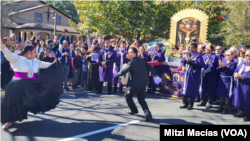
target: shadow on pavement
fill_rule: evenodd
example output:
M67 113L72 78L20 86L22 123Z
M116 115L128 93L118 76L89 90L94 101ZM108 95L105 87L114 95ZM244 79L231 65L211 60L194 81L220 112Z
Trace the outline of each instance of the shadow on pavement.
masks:
M57 138L62 139L82 134L94 131L113 126L118 125L117 123L111 122L100 122L99 120L98 124L93 120L87 120L83 122L79 123L75 122L68 123L64 123L58 122L54 120L42 120L40 121L25 122L18 124L14 124L9 128L17 128L14 132L9 132L8 129L4 131L8 132L12 137L12 141L17 141L16 137L21 136L25 136L27 139L27 141L34 141L38 140L38 137L44 137L48 138L44 140L59 140L57 139L53 139L53 138ZM111 134L114 129L92 135L82 138L91 141L103 140L104 139L125 140L132 141L130 140L125 138L125 136L115 134Z

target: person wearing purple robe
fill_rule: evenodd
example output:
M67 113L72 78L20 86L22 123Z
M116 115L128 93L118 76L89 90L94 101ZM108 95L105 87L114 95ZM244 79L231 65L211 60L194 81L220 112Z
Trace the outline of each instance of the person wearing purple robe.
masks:
M233 61L233 53L231 50L227 50L225 53L226 59L224 59L221 63L220 61L218 68L217 66L217 71L219 74L219 76L217 86L216 94L219 98L220 96L220 107L218 111L219 112L221 112L221 114L225 114L228 112L228 108L230 103L230 99L232 95L233 91L233 74L237 66L237 63ZM224 101L225 102L225 106L223 109Z
M197 45L197 49L198 47L197 52L201 54L202 57L204 55L205 47L204 45L200 46L201 45ZM200 95L197 95L199 96L195 98L194 102L200 102Z
M234 52L234 56L233 59L237 64L238 62L238 58L236 54L237 53L237 49L235 47L231 47L230 50Z
M117 59L116 63L117 71L118 73L121 69L122 70L123 63L124 64L126 64L131 60L127 58L128 51L126 47L126 41L122 41L121 44L121 48L118 48L116 51L117 55ZM117 93L117 85L119 78L115 78L117 79L114 79L114 91L111 93ZM121 83L119 88L119 92L122 93L123 84Z
M182 91L181 93L183 98L183 106L180 106L180 108L186 108L190 111L193 107L195 97L199 97L199 89L201 77L201 69L205 67L204 61L201 54L196 51L197 49L197 44L193 43L190 46L190 51L191 53L187 56L184 57L181 62L182 72L185 72ZM188 98L190 98L190 99L188 102Z
M213 102L215 93L216 91L216 74L217 76L216 70L218 66L218 60L217 56L213 53L212 52L214 49L215 48L211 45L207 45L205 49L206 53L206 54L202 56L206 66L203 70L202 68L202 75L200 87L199 91L201 100L200 103L196 106L206 106L207 109L212 107Z
M157 44L152 45L154 46L154 50L149 53L148 56L148 61L153 62L165 62L165 57L163 52L161 52L163 51L159 49L159 45ZM153 78L150 72L149 75L150 80L149 78L150 84L149 83L148 88L147 93L151 93L154 94L156 90L156 87L160 85L162 83L157 84L155 83ZM161 66L153 66L153 67L156 72L158 76L161 76Z
M148 62L148 58L149 58L147 54L146 55L146 51L144 47L142 46L139 48L138 57L142 58L146 61Z
M217 57L219 62L222 62L225 57L223 53L222 52L222 47L221 46L217 46L215 49L215 53Z
M247 50L245 56L245 62L242 62L236 69L234 73L234 77L237 79L236 82L234 90L234 103L233 101L234 106L244 109L243 110L244 121L250 121L250 50ZM240 116L237 116L239 113L235 116L238 117Z
M218 45L217 47L216 45L215 52L215 53L218 59L218 63L222 62L225 57L223 53L222 52L222 47ZM220 102L220 97L219 97L216 95L215 95L213 104L219 104ZM217 76L215 77L219 78L220 73L221 72L217 71ZM216 88L218 85L218 80L216 80Z
M117 60L117 56L115 51L114 50L110 45L111 45L109 36L107 36L103 39L105 40L104 46L106 46L100 50L97 56L97 58L96 62L99 63L99 83L97 95L98 94L102 93L103 86L103 82L108 82L108 94L111 94L112 90L112 85L113 73L113 69L115 61Z

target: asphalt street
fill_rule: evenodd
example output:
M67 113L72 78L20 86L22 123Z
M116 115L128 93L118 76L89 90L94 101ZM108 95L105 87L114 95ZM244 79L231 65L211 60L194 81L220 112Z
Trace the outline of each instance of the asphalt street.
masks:
M158 93L154 94L147 94L146 99L153 116L153 122L148 122L144 121L144 114L135 96L134 100L139 110L139 115L131 115L127 114L128 108L123 95L118 93L113 95L103 94L96 94L93 92L87 91L84 89L79 89L74 91L66 92L61 96L60 104L58 105L56 109L49 111L43 114L41 113L35 115L31 113L28 114L28 120L24 120L22 123L18 122L13 123L9 129L5 130L1 129L1 141L68 141L72 140L77 141L98 141L123 140L130 141L134 140L147 141L155 141L159 140L159 128L160 124L175 125L181 124L184 125L198 125L235 124L244 124L242 125L250 124L250 122L244 122L242 118L237 118L233 117L234 112L229 111L228 115L222 115L216 112L218 105L216 105L212 108L208 110L203 107L197 107L196 102L193 110L180 109L179 107L182 103L182 100L170 97L163 96Z

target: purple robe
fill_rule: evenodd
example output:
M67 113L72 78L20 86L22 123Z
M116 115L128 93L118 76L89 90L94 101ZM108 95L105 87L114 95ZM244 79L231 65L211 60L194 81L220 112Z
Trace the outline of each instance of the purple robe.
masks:
M221 63L224 59L225 58L226 59L224 55L225 54L219 54L221 55L216 55L218 59L218 62L220 59Z
M144 54L143 57L144 60L148 62L149 56L146 54ZM138 57L142 58L140 54Z
M241 72L241 76L246 78L245 80L237 79L236 84L234 90L234 106L245 109L246 110L250 110L250 62L242 62L236 69L234 73L239 72L243 65L245 66L242 73Z
M222 68L221 66L221 68L217 67L218 73L220 74L218 78L218 82L217 86L216 95L221 96L219 97L230 98L233 92L233 74L237 66L237 63L233 61L233 60L228 63L227 64L227 60L226 59L222 61L226 66Z
M117 57L116 53L112 47L109 47L108 51L106 51L105 52L105 48L102 48L99 52L97 56L97 58L96 62L99 63L99 80L102 81L108 82L112 82L113 77L113 73L114 63L116 61ZM105 68L100 64L104 61L105 61L107 66L107 68ZM104 59L105 55L104 55L105 53L106 52L106 60Z
M118 71L117 72L121 71L120 70L121 60L122 62L121 58L121 56L123 60L123 64L127 63L131 60L126 57L128 53L128 50L126 48L122 51L122 55L121 53L121 49L120 48L116 50L117 55L116 66Z
M238 62L238 57L235 55L233 59L237 64Z
M223 62L223 61L227 62L226 58L225 58L224 54L219 54L221 55L217 55L218 61L219 61ZM217 71L217 75L216 78L217 76L216 84L216 88L217 90L218 82L218 81L220 73L221 72ZM220 62L218 62L218 63L219 63Z
M201 80L201 69L205 67L204 61L200 53L196 52L189 58L198 66L194 67L190 65L188 68L186 68L188 70L186 70L183 82L183 86L181 94L190 97L198 97L199 95L199 88ZM186 62L185 56L181 61L181 66L185 66L186 67L187 61Z
M165 62L165 57L163 52L161 52L163 51L159 49L156 53L156 51L151 51L148 56L148 61L151 62L151 55L149 55L153 52L155 52L155 56L153 62ZM159 66L152 66L156 72L159 77L161 77L161 65ZM157 86L161 84L160 82L158 85L155 83L153 78L149 81L151 81L151 85L153 86Z
M207 59L207 54L203 55L202 57L205 63L206 67L203 69L205 70L210 67L211 67L211 71L206 73L205 72L205 77L203 77L202 86L202 91L201 89L200 94L211 95L209 96L215 95L216 89L217 74L218 60L217 56L213 53L211 53Z

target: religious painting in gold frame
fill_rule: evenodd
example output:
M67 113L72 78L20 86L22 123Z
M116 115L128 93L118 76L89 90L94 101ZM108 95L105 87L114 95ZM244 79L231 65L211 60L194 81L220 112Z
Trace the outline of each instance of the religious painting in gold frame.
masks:
M198 19L190 17L182 19L181 20L177 22L176 41L175 46L176 44L176 48L181 49L186 49L188 48L188 44L190 44L192 38L199 38L200 30L200 21Z

